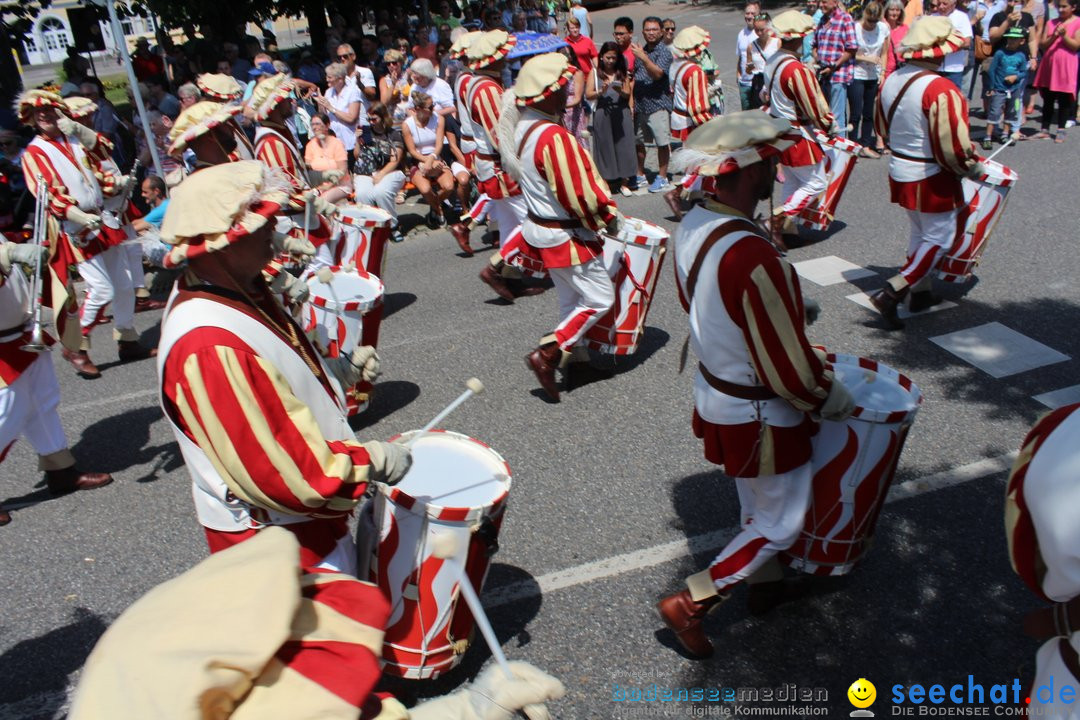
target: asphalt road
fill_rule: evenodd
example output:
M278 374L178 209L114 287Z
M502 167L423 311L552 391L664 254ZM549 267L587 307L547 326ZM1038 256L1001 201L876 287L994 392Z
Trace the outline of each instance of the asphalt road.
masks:
M759 619L746 616L741 591L707 622L718 655L702 663L683 658L652 612L652 604L711 558L739 519L734 484L705 461L690 428L692 374L677 372L679 350L687 329L666 261L639 354L614 364L614 377L588 376L557 405L544 400L522 358L557 319L554 292L504 305L476 279L488 252L461 258L449 233L419 230L391 249L385 279L389 312L379 348L385 374L357 435L376 439L421 426L460 391L466 377L481 377L488 391L460 408L445 425L489 443L509 461L514 479L507 519L483 596L507 655L542 667L565 680L569 695L551 708L557 718L687 717L775 707L784 703L626 703L617 693L652 683L671 688L799 687L826 693L827 700L801 705L795 716L839 716L851 711L844 692L860 676L877 684L880 717L895 684L1028 681L1033 673L1036 644L1021 634L1021 617L1038 603L1009 568L1003 530L1003 488L1012 453L1044 407L1031 396L1076 384L1078 360L1075 233L1076 137L1065 143L1027 142L998 156L1021 175L973 284L942 288L955 307L913 319L904 333L886 333L874 315L845 297L881 283L873 277L822 287L804 281L802 289L824 307L810 337L834 351L874 358L911 376L925 397L900 462L898 492L881 516L873 551L850 577L814 583L809 598ZM81 465L117 476L110 488L48 500L28 444L18 443L0 469L0 499L17 508L12 525L0 529L0 719L60 717L87 653L111 621L141 594L206 557L206 549L192 509L188 476L156 402L153 362L119 366L103 329L93 356L105 371L101 380L82 381L54 354L63 394L62 419ZM906 249L907 219L888 199L885 161L860 160L831 233L790 252L793 262L834 255L885 277L895 272ZM931 342L930 338L998 322L1069 357L1042 367L996 379ZM741 15L733 11L656 3L594 12L598 33L607 36L614 15L656 13L712 30L718 59L729 59ZM441 693L466 681L489 656L476 645L461 668L435 684L392 684L406 698ZM624 213L676 229L660 195L617 199ZM157 338L157 314L139 314L136 324L150 343ZM972 341L968 347L990 359L1006 351Z

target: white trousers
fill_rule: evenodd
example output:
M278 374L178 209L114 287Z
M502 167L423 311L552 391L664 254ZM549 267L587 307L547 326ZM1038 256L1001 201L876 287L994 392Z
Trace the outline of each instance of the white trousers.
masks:
M489 218L498 224L498 228L500 240L500 249L504 246L514 232L523 222L527 216L527 205L523 194L509 197L497 199L491 199L487 205Z
M816 164L797 167L783 166L784 179L782 193L784 201L781 207L782 213L786 215L796 215L804 208L827 187L824 158Z
M60 390L49 353L42 353L10 386L0 388L0 458L19 436L24 436L39 455L45 456L65 450L68 446L58 412Z
M740 502L742 531L726 546L710 565L708 571L717 592L723 593L738 582L745 580L779 552L792 546L803 528L811 497L812 475L811 463L807 463L794 470L781 474L735 479Z
M145 274L143 268L143 253L141 244L133 243L121 245L119 249L125 254L134 289L141 289L145 288Z
M398 217L396 199L396 195L404 186L406 179L404 173L400 171L394 171L389 173L376 184L370 176L358 175L353 176L354 191L357 202L375 206L391 214L393 218L392 226L397 227Z
M113 307L113 320L117 338L127 340L137 339L134 329L134 309L135 301L134 286L129 266L128 258L124 246L116 246L78 265L79 274L87 283L87 294L82 308L81 323L84 335L88 334L91 328L99 322L106 306L111 302Z
M903 281L890 282L896 291L903 290L896 285L908 285L916 291L928 288L933 272L946 252L951 248L957 232L961 209L957 209L940 213L925 213L911 210L907 211L910 224L910 234L906 261L899 274Z
M583 264L560 268L547 268L558 294L560 321L554 333L557 344L565 351L570 351L586 332L613 306L615 299L614 287L601 258L595 258Z

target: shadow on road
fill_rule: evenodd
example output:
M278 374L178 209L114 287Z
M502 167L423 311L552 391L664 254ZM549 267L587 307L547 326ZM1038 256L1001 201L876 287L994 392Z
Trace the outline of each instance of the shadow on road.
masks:
M150 446L150 426L164 418L160 407L152 406L127 411L98 421L85 428L78 442L71 448L81 467L101 472L117 473L137 465L152 463L150 471L141 477L132 479L138 482L151 482L183 466L183 460L174 441Z
M405 407L417 399L421 392L420 387L416 384L408 381L396 380L376 382L374 395L367 411L349 418L350 427L355 431L368 426L376 424L393 413Z

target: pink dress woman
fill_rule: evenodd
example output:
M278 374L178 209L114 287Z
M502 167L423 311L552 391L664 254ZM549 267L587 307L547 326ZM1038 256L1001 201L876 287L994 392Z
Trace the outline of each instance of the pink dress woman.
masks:
M1056 114L1058 126L1056 142L1063 142L1065 125L1075 111L1075 106L1078 70L1078 54L1065 45L1063 37L1057 37L1045 50L1032 86L1039 89L1043 98L1043 112L1040 132L1035 136L1042 138L1049 137L1050 124ZM1064 20L1057 19L1048 21L1045 33L1047 37L1052 36L1060 22L1065 22L1065 35L1075 39L1080 31L1080 18L1074 16ZM1053 112L1056 104L1057 112Z

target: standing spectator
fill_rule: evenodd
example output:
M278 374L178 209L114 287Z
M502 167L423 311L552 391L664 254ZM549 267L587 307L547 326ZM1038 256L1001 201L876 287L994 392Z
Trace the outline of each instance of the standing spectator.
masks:
M437 62L437 46L430 36L430 27L426 24L422 23L417 26L416 35L416 43L411 49L413 58L418 59L422 58L427 60L434 64Z
M440 25L444 24L448 25L453 29L461 26L460 20L451 14L450 2L447 0L441 0L438 5L438 13L432 17L433 21L436 25Z
M93 102L98 107L91 119L91 125L95 132L103 135L113 143L113 149L112 156L118 167L125 168L130 166L133 155L133 139L117 113L115 107L108 99L101 95L98 84L94 82L84 82L80 87L80 94Z
M201 93L198 87L193 83L185 83L178 88L177 92L177 96L180 106L180 110L182 111L190 107L196 103L201 99Z
M1046 20L1046 14L1050 0L1025 0L1022 11L1028 12L1035 20L1034 36L1036 51L1041 40ZM1030 115L1034 113L1035 91L1032 85L1035 73L1029 73L1027 85L1025 92L1025 115ZM1038 52L1031 56L1037 60Z
M368 109L372 140L365 142L359 138L354 149L354 172L353 177L354 191L358 202L375 205L393 216L391 236L392 242L401 242L404 238L399 230L396 197L405 185L405 176L401 169L403 146L401 130L393 128L388 108L383 103L375 103Z
M668 46L663 43L660 17L651 16L644 19L642 29L646 45L631 44L631 49L636 59L634 79L635 129L637 157L637 191L644 191L646 182L645 169L646 142L655 142L658 161L658 173L647 190L652 193L665 192L673 188L668 180L668 163L670 155L670 116L673 106L668 77L668 71L672 62L672 56Z
M804 65L810 67L813 60L813 33L808 33L803 39L801 59ZM816 26L822 17L822 12L819 6L819 0L807 0L806 4L805 13L811 17ZM901 2L901 10L904 8Z
M751 91L752 77L746 64L747 54L750 44L758 38L754 31L754 18L759 14L760 6L757 2L749 2L744 7L744 19L745 27L740 30L736 41L737 61L736 74L740 97L740 106L742 110L751 110Z
M222 45L225 62L228 64L228 69L224 72L231 75L242 84L246 83L249 78L249 73L252 68L252 64L246 59L240 57L239 48L235 43L227 42Z
M662 21L663 43L670 48L672 46L676 32L676 24L674 20L670 18L666 18Z
M966 12L957 8L956 0L938 0L937 14L949 18L955 30L964 40L959 49L947 54L940 68L939 73L951 81L962 90L962 81L970 54L969 50L973 41L973 28L970 20Z
M886 64L883 79L893 72L901 61L899 54L899 48L910 27L903 22L904 16L904 7L903 0L887 0L884 7L884 19L889 28L889 39L887 43Z
M62 62L62 68L66 77L66 81L77 86L81 84L86 78L90 76L91 66L88 60L80 55L77 48L68 46L66 59Z
M847 138L847 114L848 88L854 76L854 57L858 47L854 21L837 0L821 0L822 17L815 32L814 45L818 76L823 92L828 97L840 137Z
M344 143L330 132L330 118L324 113L319 112L312 116L310 122L311 138L307 143L304 150L304 156L305 162L310 169L322 173L329 171L338 171L343 174L347 172L348 155Z
M627 70L631 75L634 73L636 59L631 47L633 39L633 21L628 17L621 17L616 19L614 23L613 36L616 43L626 62Z
M299 67L296 68L295 76L301 79L314 84L320 84L323 80L323 68L315 61L314 56L310 49L306 49L301 52Z
M1020 48L1027 61L1027 69L1022 80L1023 84L1019 90L1021 114L1013 130L1020 140L1026 137L1018 134L1026 113L1026 103L1037 65L1040 38L1037 20L1030 12L1021 9L1022 0L1007 0L1003 8L988 20L988 37L995 53L1006 46L1005 33L1014 28L1018 28L1023 31L1025 39ZM985 87L989 87L989 78Z
M747 46L746 69L751 76L750 95L749 101L751 109L761 107L762 103L761 93L764 88L764 76L766 64L769 58L779 50L781 41L772 34L770 27L770 17L768 13L760 13L754 17L753 28L755 39Z
M580 20L572 16L567 19L566 26L566 41L572 49L576 59L575 65L587 74L595 66L598 55L597 47L589 36L585 35Z
M1028 57L1022 49L1025 43L1025 33L1020 27L1014 27L1005 33L1005 46L994 52L988 73L991 93L986 131L982 144L984 150L991 150L997 123L1004 121L1001 138L1003 143L1012 130L1018 130L1022 93L1028 68Z
M336 55L339 63L344 64L346 71L346 84L353 86L359 93L361 104L358 127L367 127L367 109L370 103L379 99L378 90L373 71L359 62L352 46L348 44L342 44L337 47Z
M325 94L316 94L314 98L316 103L329 117L331 130L344 144L347 151L352 151L355 141L356 129L359 125L359 115L361 111L362 101L360 93L354 85L346 84L346 67L340 63L332 63L326 67L325 74L328 87Z
M588 11L583 5L583 0L572 0L570 11L570 16L578 20L578 24L581 31L581 34L591 39L594 35L593 26L591 16Z
M592 152L598 172L605 181L618 184L623 195L631 195L627 182L636 173L636 157L634 145L634 126L631 105L633 90L633 76L628 73L624 56L619 49L617 43L608 41L600 49L598 63L589 75L586 84L586 98L597 103L592 119Z
M149 95L151 108L156 109L171 120L177 117L181 109L178 98L167 92L167 83L162 77L156 77L145 81Z
M855 58L856 63L850 88L852 137L864 147L860 154L864 157L878 158L883 147L882 140L875 138L873 117L876 96L888 55L890 34L890 26L881 21L882 5L876 0L871 0L864 7L861 21L855 26L858 45Z
M1078 74L1078 59L1077 52L1080 47L1080 18L1076 17L1077 0L1058 0L1059 17L1046 23L1040 44L1043 55L1033 85L1040 90L1043 101L1043 108L1040 132L1034 136L1041 139L1050 137L1049 131L1056 105L1058 130L1054 138L1057 143L1064 142L1067 122L1074 119L1076 112L1076 98Z
M924 12L923 0L906 0L904 11L904 16L903 23L906 27L910 28L916 19L922 16ZM937 0L929 0L931 14L935 14Z
M567 86L567 101L563 116L563 125L576 139L580 143L585 146L585 133L587 122L584 103L586 76L576 62L574 51L569 47L564 46L559 50L569 61L569 68L573 69L574 73Z
M138 81L145 82L155 77L164 78L165 74L164 63L160 57L150 52L148 39L141 36L136 42L135 50L131 56L132 67Z

